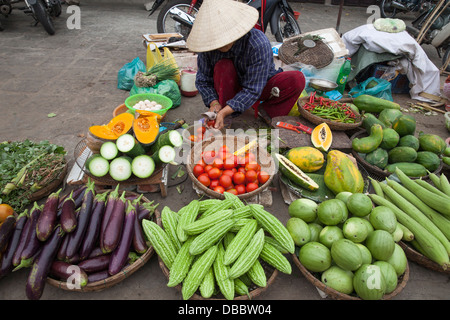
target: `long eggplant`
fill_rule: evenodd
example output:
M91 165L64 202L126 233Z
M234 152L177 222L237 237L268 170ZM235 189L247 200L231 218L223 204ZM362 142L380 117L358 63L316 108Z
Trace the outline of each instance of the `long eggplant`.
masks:
M88 277L85 271L80 268L76 265L75 265L62 261L55 260L51 265L49 274L52 278L66 281L71 280L76 281L71 283L74 287L82 288L86 286L88 282Z
M70 195L72 195L73 198L75 203L77 204L78 202L81 206L83 196L86 189L87 188L86 185L80 185L80 186L72 190L73 191L69 194L64 195L66 196L60 197L60 199L58 205L58 210L60 210L65 199Z
M56 258L57 260L64 261L66 260L66 252L68 244L73 234L69 234L65 236L58 250L58 252ZM77 208L75 211L75 216L77 220L78 218L79 213L81 209L82 208Z
M88 274L88 283L91 283L104 280L108 278L110 276L107 269L104 270Z
M37 225L39 218L42 213L43 207L35 205L30 214L31 225L30 226L30 231L28 235L24 246L22 250L21 249L19 264L13 264L16 266L15 271L24 267L30 265L31 260L35 254L44 243L37 238Z
M36 233L38 239L43 242L47 240L52 233L56 225L57 221L57 209L59 201L59 195L62 189L60 189L56 192L55 192L48 196L47 200L45 201L44 206L38 220L36 227L37 232Z
M107 270L109 265L110 259L111 254L105 254L107 255L103 255L92 258L87 259L82 261L78 263L78 266L82 269L87 273L91 273L100 271L105 270Z
M61 226L64 232L69 233L71 233L76 228L77 224L77 218L75 213L76 209L75 202L73 198L73 191L72 191L69 196L63 202L61 210L61 214L59 218Z
M101 225L99 239L100 237L100 247L103 247L103 236L105 232L110 217L114 209L116 203L118 202L119 198L119 184L118 184L115 189L109 194L106 205L104 214L103 216Z
M89 256L88 255L88 259L91 258L98 257L96 256L104 255L104 254L101 248L99 247L95 247L91 252Z
M98 239L101 224L105 208L106 199L108 192L104 192L104 193L96 195L94 199L94 207L93 212L90 219L89 224L79 251L80 256L80 260L86 259L94 248Z
M132 244L133 249L138 253L141 254L145 253L148 249L148 244L147 246L145 235L141 224L139 221L137 214L135 214Z
M5 252L2 257L0 269L0 279L6 275L12 271L13 267L12 261L15 252L20 242L21 235L24 229L25 224L28 220L28 210L23 211L17 218L14 231L10 239L7 247Z
M106 228L104 232L102 242L101 240L102 249L104 253L110 253L114 251L118 244L120 240L122 233L125 216L126 203L125 196L125 192L124 190L121 196L116 203L110 217Z
M69 243L67 247L66 255L68 259L74 257L77 253L81 245L85 233L88 226L89 222L92 212L95 194L94 186L94 182L88 182L88 186L85 192L82 206L78 215L78 220L77 227L74 232L70 233L70 239Z
M45 286L46 280L60 244L65 234L62 230L60 225L57 225L54 229L47 241L43 244L42 250L34 263L28 276L26 287L26 294L28 299L33 300L38 300L42 295Z
M116 248L112 253L108 271L110 275L114 275L121 271L125 265L128 259L128 255L133 238L134 232L134 227L136 219L136 208L128 199L127 204L125 217L123 225L123 231L119 242Z
M17 266L20 262L20 256L22 251L24 247L29 233L31 229L31 223L30 214L28 213L28 209L24 209L28 217L26 222L23 228L23 230L20 237L19 242L15 251L13 255L12 262L13 266ZM32 210L30 211L32 212L37 203L35 202Z
M0 226L0 252L3 252L6 248L11 237L14 231L16 220L16 219L15 215L9 215Z

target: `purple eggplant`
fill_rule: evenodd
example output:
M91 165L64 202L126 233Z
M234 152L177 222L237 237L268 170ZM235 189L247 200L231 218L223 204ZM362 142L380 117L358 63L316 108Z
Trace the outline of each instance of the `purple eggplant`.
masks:
M7 246L15 228L16 219L15 215L9 215L0 226L0 252L3 252Z
M78 266L82 269L87 273L91 273L100 271L105 270L107 270L109 265L110 259L111 254L105 254L107 255L103 255L92 258L87 259L82 261L78 263Z
M125 190L121 196L116 203L110 217L106 228L104 232L102 242L101 240L102 249L104 253L110 253L114 251L118 244L120 240L122 233L125 216L126 203L125 196Z
M139 221L142 222L143 219L150 219L151 217L154 213L156 209L159 205L159 203L158 203L155 205L153 205L154 201L152 201L148 202L140 203L137 212Z
M60 197L60 198L58 206L58 209L61 209L64 201L70 194L76 203L77 203L77 199L81 205L81 203L82 200L78 200L83 198L84 192L86 189L87 188L86 185L82 185L72 190L73 191L69 194L64 195L66 196Z
M110 275L114 275L121 271L125 265L128 259L128 255L133 238L134 233L134 229L136 218L136 208L128 199L125 217L123 225L123 231L119 242L116 248L111 255L111 258L108 271Z
M16 269L19 269L23 267L22 264L27 265L30 263L29 259L31 259L39 249L42 245L44 243L37 238L37 225L39 218L42 213L43 207L35 205L32 210L30 214L30 218L31 222L29 234L28 235L24 246L20 254L20 261Z
M26 286L26 294L28 299L33 300L38 300L42 295L45 286L46 280L50 270L52 264L56 255L60 244L65 234L62 230L60 225L57 225L54 229L50 236L44 244L40 253L33 265L29 274Z
M146 238L141 224L139 221L137 214L135 214L133 235L132 246L134 250L138 253L142 254L146 252L148 249L147 243L146 242Z
M62 205L60 219L60 223L62 228L64 232L69 233L71 233L76 228L77 224L77 218L75 212L76 208L75 203L73 197L73 191L72 191L69 197L64 200Z
M94 248L98 239L101 224L105 208L106 197L108 192L104 192L104 193L96 195L94 199L94 207L93 212L90 219L88 228L87 229L81 246L79 252L80 256L80 260L86 259Z
M41 241L46 241L52 233L56 225L57 221L57 209L59 201L59 194L62 189L60 189L56 192L55 192L48 196L47 200L45 201L44 206L38 220L36 227L36 232L37 238Z
M71 280L75 280L76 283L72 283L74 286L79 285L80 288L85 287L88 282L88 277L85 271L80 268L76 265L71 264L63 261L54 261L51 265L49 274L52 278L66 281L70 279Z
M31 214L28 214L28 209L24 209L27 213L28 218L25 224L17 247L15 251L12 260L13 267L19 265L21 259L20 257L23 249L27 240L28 234L30 233L31 227ZM36 201L31 212L32 213L34 209L37 205Z
M89 223L90 218L92 214L95 194L94 186L94 182L88 182L88 186L85 192L82 206L81 207L78 216L77 228L70 234L70 240L67 247L66 254L68 259L72 258L78 251L81 245L85 233Z
M106 279L110 276L108 272L108 270L104 270L97 272L88 274L88 283L93 283L99 281L105 280Z
M7 274L12 271L13 267L12 261L15 252L20 242L21 235L24 229L25 224L28 220L28 210L26 210L18 216L16 222L14 231L10 239L7 247L5 252L2 257L1 261L0 272L0 278L4 277Z
M110 217L119 198L119 191L118 193L119 188L119 184L118 184L115 189L109 194L106 205L104 214L103 216L101 225L99 239L100 237L100 247L103 247L103 236L107 226Z
M88 259L91 258L98 257L96 256L104 255L104 254L101 248L99 247L95 247L91 252L89 256L88 255Z
M71 234L67 234L64 238L58 250L58 252L56 258L57 260L64 261L66 258L66 253L67 247L72 235ZM81 208L79 208L75 210L75 215L76 219L78 219L78 215Z

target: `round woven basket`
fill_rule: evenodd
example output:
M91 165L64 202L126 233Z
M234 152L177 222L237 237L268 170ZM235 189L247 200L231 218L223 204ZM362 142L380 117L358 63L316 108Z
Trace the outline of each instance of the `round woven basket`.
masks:
M330 128L332 130L341 131L352 130L362 125L362 119L361 115L358 115L354 123L343 123L323 118L313 114L303 108L303 106L307 101L310 97L303 97L298 99L297 106L298 106L298 110L301 116L313 124L318 125L322 123L326 123ZM323 100L329 100L328 98Z
M304 65L309 65L313 66L317 69L321 69L327 66L332 62L334 58L334 54L332 50L326 43L321 40L315 40L315 46L311 48L308 48L300 52L299 51L299 42L302 38L302 35L297 37L292 37L283 42L283 43L279 49L278 55L280 60L289 65L293 64L300 63Z
M325 285L320 279L315 276L303 266L296 255L292 253L292 257L295 264L300 270L307 280L313 284L317 288L328 295L331 298L335 300L363 300L355 295L350 295L339 292L332 288ZM381 300L390 300L401 292L406 285L409 278L409 264L407 264L405 272L398 278L398 284L395 290L392 292L383 296Z
M267 290L269 286L273 283L276 278L278 274L278 270L274 268L266 263L264 261L260 260L262 266L263 266L267 279L267 285L264 287L260 287L253 285L249 287L249 295L243 295L235 296L234 300L251 300ZM226 300L224 296L220 293L215 295L210 298L206 298L202 297L198 291L189 299L192 300ZM168 280L169 279L170 271L159 257L158 258L159 264L162 271ZM182 288L182 284L178 284L175 288L181 292Z
M369 163L362 158L359 153L354 150L352 150L352 155L354 156L358 163L360 163L367 171L376 176L382 179L389 177L392 173L389 172L376 166ZM363 130L358 132L357 132L351 136L350 140L352 141L353 139L358 138L366 137L367 135L367 131ZM441 171L443 167L443 162L441 161L439 166L434 172L434 174L439 174ZM426 176L418 177L409 177L412 179L416 179L429 180L429 175L424 175Z
M208 196L212 198L225 199L223 194L216 192L200 183L193 173L193 167L200 161L202 153L206 151L217 150L224 145L226 145L232 150L237 150L241 147L245 146L249 141L245 137L225 135L226 136L219 135L195 144L191 150L190 158L188 159L187 170L188 173L195 186ZM237 195L239 199L249 199L259 194L269 186L273 179L275 172L275 165L273 160L269 153L264 149L263 149L258 146L256 151L254 152L257 156L257 160L261 167L261 170L270 173L270 178L266 182L257 189L251 192Z
M155 252L153 246L149 246L148 250L143 254L134 262L132 264L125 267L118 273L103 280L98 281L90 283L83 287L78 289L71 286L69 288L66 281L54 279L50 277L47 277L47 283L55 287L65 290L69 291L82 292L90 292L101 291L105 289L109 288L119 283L124 280L130 276L148 262ZM161 226L160 214L158 210L155 210L155 212L152 216L153 220L159 225ZM141 196L138 194L130 191L126 191L126 196ZM149 202L149 200L143 196L140 201ZM101 190L96 192L102 192Z
M435 271L441 272L446 274L450 274L450 269L448 269L444 270L440 265L435 262L431 260L414 249L409 245L401 241L400 240L399 244L402 248L404 250L405 254L410 261L413 261L422 266L428 269Z
M37 201L49 195L58 188L58 187L63 181L66 176L68 169L68 165L66 161L65 165L55 179L42 188L35 192L30 195L29 200L31 202Z

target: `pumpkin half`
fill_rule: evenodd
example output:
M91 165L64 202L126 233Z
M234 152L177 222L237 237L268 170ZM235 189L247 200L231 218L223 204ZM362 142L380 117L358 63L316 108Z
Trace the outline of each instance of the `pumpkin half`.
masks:
M159 124L161 117L160 115L152 112L147 111L143 112L140 111L138 117L134 119L133 126L133 131L136 138L138 142L144 145L150 145L155 142L156 138L158 137L159 131Z
M100 139L107 140L111 140L115 141L119 137L124 134L130 132L133 126L134 116L130 113L125 112L114 117L108 124L104 125L96 125L89 127L89 133L96 137Z
M331 130L327 124L326 123L322 123L314 128L312 133L311 136L311 141L314 147L322 151L327 152L331 146L332 142L332 134Z

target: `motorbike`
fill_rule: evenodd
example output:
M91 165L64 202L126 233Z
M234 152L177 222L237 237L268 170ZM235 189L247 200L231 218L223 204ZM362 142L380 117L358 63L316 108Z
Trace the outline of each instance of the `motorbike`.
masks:
M421 14L426 11L432 6L431 1L404 0L393 1L391 0L381 0L379 7L380 7L380 13L382 18L393 18L399 13L408 13L413 12Z
M444 7L435 20L430 26L427 32L423 36L421 44L425 44L430 45L436 48L438 55L442 60L442 64L445 64L450 54L450 7ZM415 38L419 35L420 31L430 16L433 12L435 6L433 6L421 14L407 26L408 33ZM446 71L450 71L450 67L447 67Z
M40 23L43 27L46 32L51 35L55 34L55 28L52 19L60 15L62 11L61 6L60 0L0 0L0 12L3 16L7 16L14 10L19 10L23 11L26 15L31 15L37 24ZM0 31L3 31L3 28L0 23Z
M257 9L260 13L260 17L256 27L265 32L268 26L278 42L283 42L284 39L301 34L301 30L298 24L296 16L292 8L286 0L248 0L240 1ZM170 0L160 11L157 18L157 29L158 33L180 33L184 38L188 36L195 20L195 17L202 3L202 0ZM150 17L165 0L155 0L149 14Z

